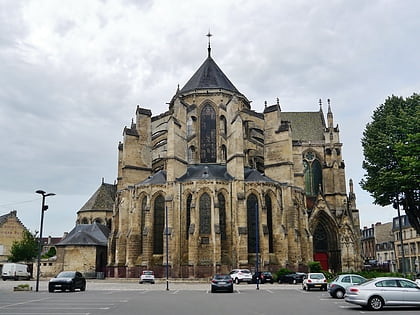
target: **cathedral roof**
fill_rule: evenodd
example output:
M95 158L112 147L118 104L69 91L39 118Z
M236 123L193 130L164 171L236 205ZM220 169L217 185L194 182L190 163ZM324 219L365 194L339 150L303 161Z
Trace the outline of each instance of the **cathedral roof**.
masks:
M287 121L291 122L292 136L292 140L306 140L315 141L320 140L320 141L324 140L325 121L321 110L317 112L281 112L281 117L282 121Z
M199 165L188 166L187 171L184 175L177 179L182 182L192 180L230 180L234 178L229 174L228 175L227 169L225 165L213 164L203 164Z
M166 172L162 170L161 170L156 173L150 176L145 180L137 184L139 185L158 184L166 184Z
M56 246L75 245L103 246L107 246L108 237L110 232L107 226L96 223L90 224L80 224L76 225L74 229L61 241Z
M102 182L101 186L97 190L92 196L78 212L92 211L93 210L112 211L116 194L116 185L106 183Z
M255 169L245 168L244 174L245 180L245 181L250 182L275 182L275 181L261 173L257 170Z
M240 93L218 66L209 54L208 58L204 62L200 67L185 85L180 91L180 93L184 93L193 91L197 89L223 89L237 93Z

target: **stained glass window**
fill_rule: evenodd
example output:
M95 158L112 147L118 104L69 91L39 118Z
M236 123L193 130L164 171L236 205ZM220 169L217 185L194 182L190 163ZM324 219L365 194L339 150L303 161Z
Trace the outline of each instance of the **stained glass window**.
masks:
M225 240L227 239L226 230L226 211L225 198L223 194L221 192L218 196L219 210L219 222L220 228L221 240Z
M247 220L248 242L248 253L255 253L256 249L256 213L258 209L259 208L256 208L258 205L257 197L253 194L252 194L248 197L247 202Z
M200 219L199 230L200 234L210 234L211 232L211 201L210 196L206 193L205 193L200 197L199 210L199 215Z
M192 196L190 193L187 198L186 213L186 239L190 238L189 237L189 229L191 222L191 208Z
M153 219L154 217L153 228L153 253L156 254L163 254L163 243L164 221L164 205L165 201L163 196L159 195L155 200L154 205L154 212Z
M203 108L201 112L200 119L200 157L201 163L216 163L216 115L214 110L211 105L207 104Z
M322 167L314 152L310 151L305 154L303 162L304 169L305 189L307 196L317 196L320 190L320 186L322 186Z
M272 219L273 221L272 214L272 204L270 196L267 194L265 197L265 201L267 213L267 226L268 230L269 246L269 252L272 253L274 252L273 247L273 224Z

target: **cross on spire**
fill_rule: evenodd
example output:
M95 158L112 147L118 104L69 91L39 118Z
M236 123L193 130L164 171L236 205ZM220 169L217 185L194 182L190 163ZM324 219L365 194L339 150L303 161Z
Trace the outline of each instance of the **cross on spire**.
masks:
M213 36L210 32L210 29L207 34L205 36L209 37L208 38L208 57L210 57L211 49L210 37Z

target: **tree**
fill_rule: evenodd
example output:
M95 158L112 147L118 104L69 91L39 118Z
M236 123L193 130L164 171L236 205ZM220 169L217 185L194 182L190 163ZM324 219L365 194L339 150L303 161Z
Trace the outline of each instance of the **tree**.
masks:
M420 94L415 94L407 98L391 96L374 111L371 122L367 124L363 134L362 143L364 154L363 168L367 172L361 182L362 188L368 191L374 199L374 203L383 206L391 204L395 207L401 205L405 211L413 228L420 234L420 210L419 206L420 194Z
M11 247L10 254L12 255L8 256L8 260L12 262L31 262L38 254L38 243L34 236L27 229L23 233L23 239L20 241L14 241Z

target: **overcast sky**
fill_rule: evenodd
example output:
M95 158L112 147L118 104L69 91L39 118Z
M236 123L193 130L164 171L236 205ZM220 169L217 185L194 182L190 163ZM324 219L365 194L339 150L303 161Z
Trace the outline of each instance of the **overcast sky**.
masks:
M240 1L218 0L207 1L63 0L2 0L0 4L0 152L1 159L0 215L15 210L22 223L33 232L39 231L41 196L34 193L38 189L57 194L46 199L50 208L45 214L44 235L60 236L74 227L77 212L97 189L103 177L107 183L114 183L117 173L117 146L122 137L123 128L131 123L137 105L151 109L153 116L165 112L178 84L182 87L207 57L207 39L204 35L211 30L212 57L239 91L252 101L252 109L262 113L265 101L272 105L278 97L283 111L318 111L321 98L325 114L329 97L334 117L334 123L339 125L346 170L346 180L353 178L362 227L379 221L388 222L397 214L391 207L382 208L372 204L373 198L358 185L364 173L361 166L363 157L360 141L365 124L370 121L373 110L392 94L407 97L420 90L420 18L420 1L304 0L283 1L276 0Z

